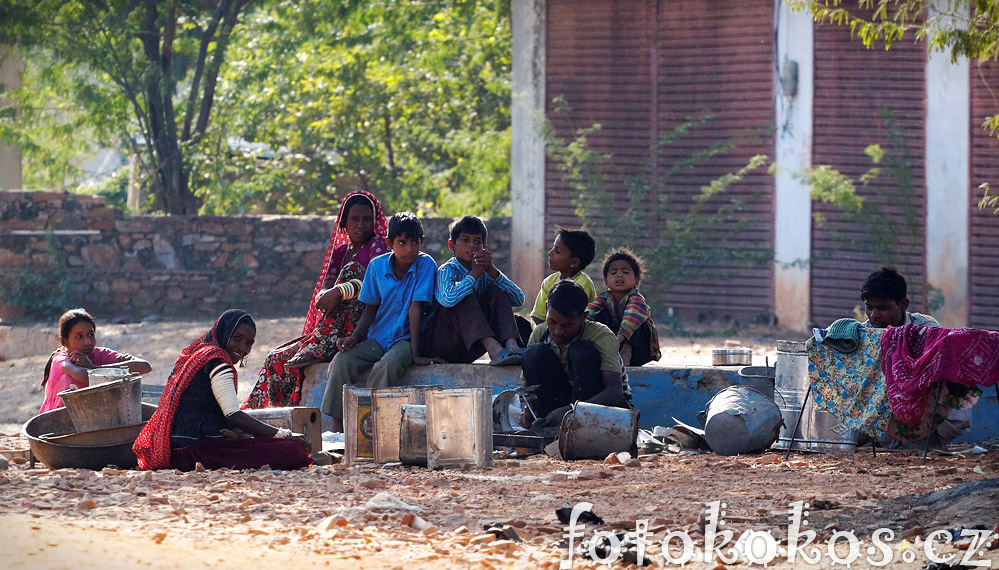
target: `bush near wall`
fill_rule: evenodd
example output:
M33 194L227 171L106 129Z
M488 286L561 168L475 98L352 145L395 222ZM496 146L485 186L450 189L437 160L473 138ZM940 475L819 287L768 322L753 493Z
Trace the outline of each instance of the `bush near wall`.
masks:
M80 305L105 318L123 317L140 318L152 314L184 316L214 315L235 305L262 315L290 315L306 313L336 217L318 216L128 216L106 205L103 198L69 193L8 191L0 195L0 319L9 320L30 316L52 320L63 310ZM509 274L510 218L487 219L495 263ZM424 249L440 264L450 256L447 247L447 219L423 219L427 240Z

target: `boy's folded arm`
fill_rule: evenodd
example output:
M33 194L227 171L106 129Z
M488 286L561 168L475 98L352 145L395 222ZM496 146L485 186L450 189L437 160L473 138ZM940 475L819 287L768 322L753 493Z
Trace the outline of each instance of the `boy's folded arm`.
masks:
M437 284L436 290L434 296L439 303L445 307L453 307L466 296L474 291L475 278L470 275L466 275L459 278L455 279L458 275L441 267L438 271L436 280Z

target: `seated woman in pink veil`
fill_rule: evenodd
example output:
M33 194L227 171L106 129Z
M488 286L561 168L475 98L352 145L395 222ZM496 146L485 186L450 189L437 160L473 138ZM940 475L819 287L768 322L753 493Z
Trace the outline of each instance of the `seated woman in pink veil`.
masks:
M341 337L350 336L365 306L357 300L365 270L370 260L389 251L386 240L387 222L377 198L365 191L354 191L344 197L323 266L316 285L302 336L280 346L269 353L260 371L256 385L243 405L243 409L300 405L304 367L314 363L332 360L336 352L336 340Z

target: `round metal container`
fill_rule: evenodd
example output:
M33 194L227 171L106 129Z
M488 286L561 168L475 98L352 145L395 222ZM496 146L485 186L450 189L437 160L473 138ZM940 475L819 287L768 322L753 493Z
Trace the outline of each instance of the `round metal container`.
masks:
M583 402L578 402L562 419L559 437L559 447L562 457L567 460L586 459L602 459L613 453L632 450L637 439L639 414L638 410L605 406Z
M775 380L775 368L764 366L747 366L739 369L740 385L755 390L772 401L774 400Z
M730 348L718 348L712 349L712 366L749 366L752 362L752 357L753 353L752 349L745 347L734 347Z
M805 342L777 340L777 355L775 367L775 386L778 391L805 391L808 387L808 364L807 351Z
M784 423L778 438L772 447L779 449L786 450L791 440L791 434L797 423L798 429L795 433L793 451L832 452L855 451L859 434L827 411L818 407L811 396L804 402L806 392L798 390L779 391L777 400Z

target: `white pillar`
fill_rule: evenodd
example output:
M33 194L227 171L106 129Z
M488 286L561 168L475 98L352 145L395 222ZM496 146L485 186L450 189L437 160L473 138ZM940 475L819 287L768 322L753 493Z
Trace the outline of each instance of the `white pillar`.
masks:
M792 12L783 0L777 0L776 15L777 61L780 72L777 81L776 115L777 125L776 141L775 214L775 260L774 291L776 316L782 326L794 330L805 331L808 326L810 314L811 199L809 186L794 176L812 166L813 44L813 22L808 12ZM793 90L787 79L796 63L797 77Z
M511 187L513 216L512 221L512 277L524 290L529 303L533 302L544 276L545 204L545 143L541 132L545 110L545 46L546 0L512 0L513 55L512 66L512 112Z
M970 68L965 58L953 64L949 52L929 50L925 74L926 96L925 146L926 218L925 238L927 283L943 294L943 308L931 311L944 327L962 327L968 324L969 267L970 167Z
M22 189L22 174L21 153L16 149L0 144L0 190ZM0 46L0 85L10 89L19 88L21 84L22 63L18 54L4 46Z

